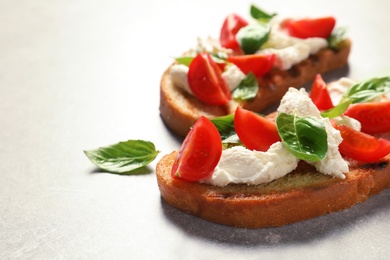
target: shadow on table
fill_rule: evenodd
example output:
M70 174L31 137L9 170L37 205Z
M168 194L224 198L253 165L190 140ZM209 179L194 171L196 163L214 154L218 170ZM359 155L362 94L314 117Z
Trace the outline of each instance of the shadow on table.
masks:
M196 237L210 241L214 243L248 247L269 246L273 246L302 243L337 235L342 233L348 229L353 228L361 223L366 223L381 210L390 210L390 188L377 195L371 197L365 202L356 205L348 209L308 220L280 227L250 229L236 228L213 223L182 212L170 206L162 199L162 207L163 213L168 220L191 237Z

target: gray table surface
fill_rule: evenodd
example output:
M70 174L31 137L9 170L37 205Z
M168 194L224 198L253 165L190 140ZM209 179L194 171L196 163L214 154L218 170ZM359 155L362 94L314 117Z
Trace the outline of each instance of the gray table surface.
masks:
M348 67L323 77L328 81L344 76L360 79L381 75L390 75L389 1L360 0L356 1L281 1L205 1L131 1L127 0L97 1L86 0L72 1L25 0L11 1L2 0L0 6L0 259L287 259L384 259L390 257L390 190L386 190L366 202L344 211L282 227L251 230L232 228L207 222L173 209L161 200L155 177L154 169L158 158L180 147L180 141L166 129L159 116L159 81L163 72L175 56L196 44L196 37L217 36L223 20L228 13L235 12L249 18L249 6L252 2L266 10L288 16L315 16L335 15L338 25L346 26L353 45ZM84 155L83 150L111 144L129 139L142 139L152 141L161 152L158 157L140 176L124 176L105 173L96 169Z

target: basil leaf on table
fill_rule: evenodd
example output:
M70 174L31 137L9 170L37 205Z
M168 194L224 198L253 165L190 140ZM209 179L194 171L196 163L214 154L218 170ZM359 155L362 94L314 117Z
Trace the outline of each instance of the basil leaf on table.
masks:
M155 148L154 144L152 142L140 140L129 140L127 141L121 142L109 146L101 147L97 149L89 150L84 151L85 155L89 158L91 162L101 169L109 172L116 173L129 173L134 170L138 169L147 165L155 159L159 152Z
M326 155L328 149L327 138L327 134L324 126L322 122L316 118L312 117L300 117L295 115L291 115L284 113L280 113L276 120L277 126L282 142L287 149L298 158L307 161L314 162L322 160Z
M267 22L273 17L277 14L273 13L275 14L269 14L265 12L259 8L253 5L251 5L250 10L250 14L252 18L262 21L267 21Z
M236 38L242 50L243 50L245 54L254 54L268 39L270 32L270 26L266 23L259 22L257 23L253 23L246 26L240 29L236 35Z
M352 99L352 103L357 103L366 102L371 100L382 95L386 94L390 92L390 77L383 77L381 78L374 78L364 81L358 82L360 83L355 84L349 88L347 90L343 96L341 103L348 99Z
M238 87L234 90L232 94L232 98L235 100L240 100L242 101L251 100L255 98L257 94L259 88L257 80L255 76L251 71L240 83Z

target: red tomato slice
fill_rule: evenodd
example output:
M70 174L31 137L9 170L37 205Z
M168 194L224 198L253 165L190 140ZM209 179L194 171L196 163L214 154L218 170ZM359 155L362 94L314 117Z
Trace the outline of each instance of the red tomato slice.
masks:
M189 66L188 76L188 81L190 88L193 93L197 98L205 103L212 105L223 105L227 103L231 98L231 93L229 88L227 84L222 77L222 71L216 63L210 56L208 53L201 53L196 56L193 60Z
M267 151L272 144L276 142L281 140L277 130L276 123L257 114L251 111L238 107L235 112L234 119L234 124L236 132L238 136L241 141L248 149L252 150L263 151Z
M244 55L228 56L227 61L232 63L236 65L243 73L248 74L249 72L253 72L255 76L262 76L269 72L273 67L276 59L276 55L274 54L266 54L268 55L260 54L253 54L249 55Z
M357 120L361 123L362 128L362 132L370 134L377 134L381 133L390 132L390 100L385 102L381 102L359 103L350 105L344 114Z
M317 74L312 85L311 91L309 96L313 102L317 107L320 110L327 110L333 108L333 104L328 90L324 81L321 75Z
M194 125L184 140L174 163L172 167L171 174L173 178L181 179L189 181L197 181L209 177L213 172L220 159L222 152L222 146L220 134L214 124L210 120L203 116L201 116Z
M235 14L229 14L225 19L222 26L220 33L220 42L222 47L233 49L240 49L239 43L237 41L235 37L237 33L241 28L247 26L248 22L239 16Z
M380 138L376 138L373 136L355 130L347 126L343 125L336 126L335 124L335 128L339 130L343 139L343 140L339 146L340 153L344 156L360 161L365 162L374 162L378 161L390 153L390 141Z
M322 17L320 18L310 18L295 20L291 19L287 20L282 23L282 27L286 28L289 34L294 37L301 38L305 39L306 38L314 37L327 38L331 33L335 26L336 22L335 17Z

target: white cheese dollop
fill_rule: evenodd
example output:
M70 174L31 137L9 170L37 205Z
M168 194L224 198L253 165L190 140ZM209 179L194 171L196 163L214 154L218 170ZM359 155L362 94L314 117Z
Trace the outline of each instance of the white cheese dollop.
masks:
M189 85L187 76L189 68L185 65L181 64L174 64L170 69L170 74L172 81L175 86L180 88L192 95L193 95Z
M339 104L343 95L346 91L346 90L358 82L346 77L342 77L336 81L332 82L326 86L328 90L333 104L335 105Z
M197 46L193 48L186 52L186 55L191 56L196 56L197 54L205 52L210 53L217 55L222 58L226 58L226 57L233 52L231 51L233 50L222 47L218 40L209 36L206 38L202 38L198 37L197 40Z
M223 151L222 156L219 163L211 177L204 182L217 186L225 186L230 183L245 183L249 185L254 185L263 183L267 183L273 180L284 176L292 171L297 167L299 160L286 149L280 141L272 145L267 152L252 151L240 146L230 148Z
M289 89L282 99L279 107L277 110L278 113L284 112L290 114L294 113L299 116L312 116L321 120L327 133L328 150L324 159L318 162L312 163L319 172L341 178L345 178L344 172L345 173L349 172L348 162L343 159L339 151L338 147L342 140L340 132L333 127L329 119L321 117L320 112L311 100L308 94L304 88L299 89L289 88Z
M357 131L361 131L361 123L357 120L348 116L343 115L334 119L335 120L337 124L342 124L347 126Z
M222 78L224 79L228 86L230 90L231 91L232 91L238 87L241 82L246 76L237 66L233 64L230 64L225 67L225 71L222 74Z
M286 31L280 28L280 25L283 20L280 16L274 16L270 22L271 26L271 31L269 37L267 41L261 48L257 53L275 53L276 57L276 62L275 66L282 70L288 70L294 65L308 58L311 54L315 54L321 49L326 48L328 45L326 39L316 37L304 39L289 36Z
M307 45L300 43L299 43L280 49L269 48L258 51L257 53L261 54L275 54L276 56L275 67L279 68L281 70L287 70L299 62L308 58L310 54L310 47Z

